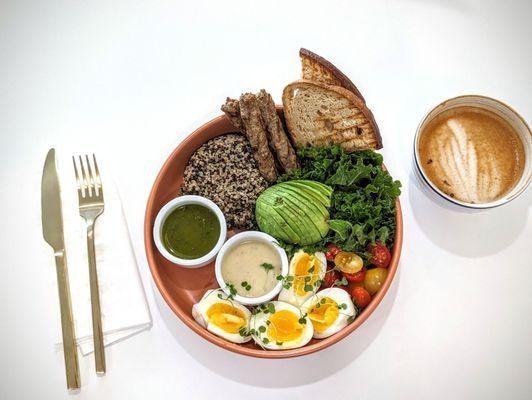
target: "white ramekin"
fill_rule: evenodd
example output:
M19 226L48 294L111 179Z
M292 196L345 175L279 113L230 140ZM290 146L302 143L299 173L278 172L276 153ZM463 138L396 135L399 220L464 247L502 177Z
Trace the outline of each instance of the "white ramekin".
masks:
M189 268L196 268L204 266L212 262L224 244L227 234L227 229L225 217L220 209L215 203L208 199L200 196L190 195L186 195L175 198L162 207L157 215L154 225L153 231L153 235L156 246L159 251L166 259L179 266ZM204 206L214 212L218 219L220 226L220 235L216 244L210 252L200 258L192 259L182 259L171 254L164 246L161 239L162 228L167 216L178 207L189 204L196 204Z
M230 293L226 283L223 278L221 270L224 256L231 248L243 242L252 240L264 242L273 248L278 254L281 260L281 273L284 277L288 274L289 266L288 258L286 252L278 244L275 238L265 233L256 231L246 231L237 234L229 239L223 246L219 252L215 264L215 273L218 284L223 289L225 293L229 295ZM233 299L242 304L249 305L258 305L270 301L277 295L278 295L282 287L282 281L278 281L275 287L269 292L262 296L254 298L241 296L236 294Z
M478 95L464 95L449 99L441 103L429 111L422 120L417 129L414 141L414 166L416 175L421 182L423 187L429 191L438 195L439 199L443 201L443 206L452 205L460 206L455 208L462 209L477 210L493 208L507 203L514 199L524 192L532 180L532 132L524 119L513 109L509 106L499 101L489 97ZM421 133L428 123L443 112L453 108L466 106L480 108L494 113L506 121L515 130L522 142L525 155L525 164L522 176L513 189L501 198L491 202L474 204L461 201L448 195L442 191L432 183L423 170L419 156L419 144Z

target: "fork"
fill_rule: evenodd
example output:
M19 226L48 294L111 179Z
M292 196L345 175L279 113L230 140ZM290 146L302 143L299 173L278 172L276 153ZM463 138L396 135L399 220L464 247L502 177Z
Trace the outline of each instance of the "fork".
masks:
M103 188L95 155L93 155L94 174L87 154L84 158L79 156L80 175L75 157L72 156L77 183L79 207L80 216L86 220L87 234L87 244L90 286L92 317L93 335L95 355L95 365L97 374L105 374L106 370L100 303L99 290L95 255L94 234L94 227L96 219L103 213L104 207Z

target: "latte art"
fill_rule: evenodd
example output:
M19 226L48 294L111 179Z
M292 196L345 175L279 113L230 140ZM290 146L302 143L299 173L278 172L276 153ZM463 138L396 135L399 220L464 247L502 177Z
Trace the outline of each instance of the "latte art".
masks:
M420 162L427 177L443 192L459 200L470 203L486 203L501 198L513 188L523 173L524 165L524 150L523 145L517 134L508 123L493 113L479 108L469 107L458 107L444 112L429 122L422 132L419 143Z

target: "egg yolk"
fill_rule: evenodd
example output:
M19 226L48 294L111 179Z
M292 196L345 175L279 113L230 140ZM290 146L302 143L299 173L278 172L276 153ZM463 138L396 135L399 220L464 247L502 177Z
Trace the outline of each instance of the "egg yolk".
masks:
M229 333L238 333L241 328L246 325L245 315L242 311L228 304L222 303L215 303L209 307L206 313L209 322Z
M270 339L279 342L283 342L295 340L301 336L303 332L304 326L299 323L299 316L288 310L281 310L271 315L269 319L270 323L267 330L267 334Z
M294 270L294 290L296 294L300 296L304 296L307 292L305 290L306 285L314 286L316 282L319 278L319 272L320 268L319 263L320 261L313 256L306 253L303 253L299 258L296 263ZM305 282L305 278L307 279Z
M321 333L323 332L335 322L339 315L339 308L337 303L332 299L328 297L324 297L314 305L310 311L308 312L308 316L310 319L316 332ZM323 299L325 301L322 303Z

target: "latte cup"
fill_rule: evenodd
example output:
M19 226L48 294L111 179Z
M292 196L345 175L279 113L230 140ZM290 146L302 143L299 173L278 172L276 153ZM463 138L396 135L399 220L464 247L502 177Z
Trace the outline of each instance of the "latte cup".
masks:
M497 207L507 203L516 198L526 190L532 179L532 132L524 119L513 109L507 105L495 99L478 95L465 95L449 99L441 103L429 111L424 117L418 127L415 135L413 156L414 172L420 183L430 197L437 200L443 206L464 211L482 210ZM420 156L420 140L428 124L443 113L458 107L464 107L479 108L495 114L511 126L523 144L524 156L524 167L521 176L510 190L502 196L492 201L469 203L456 198L444 192L433 183L423 168Z

